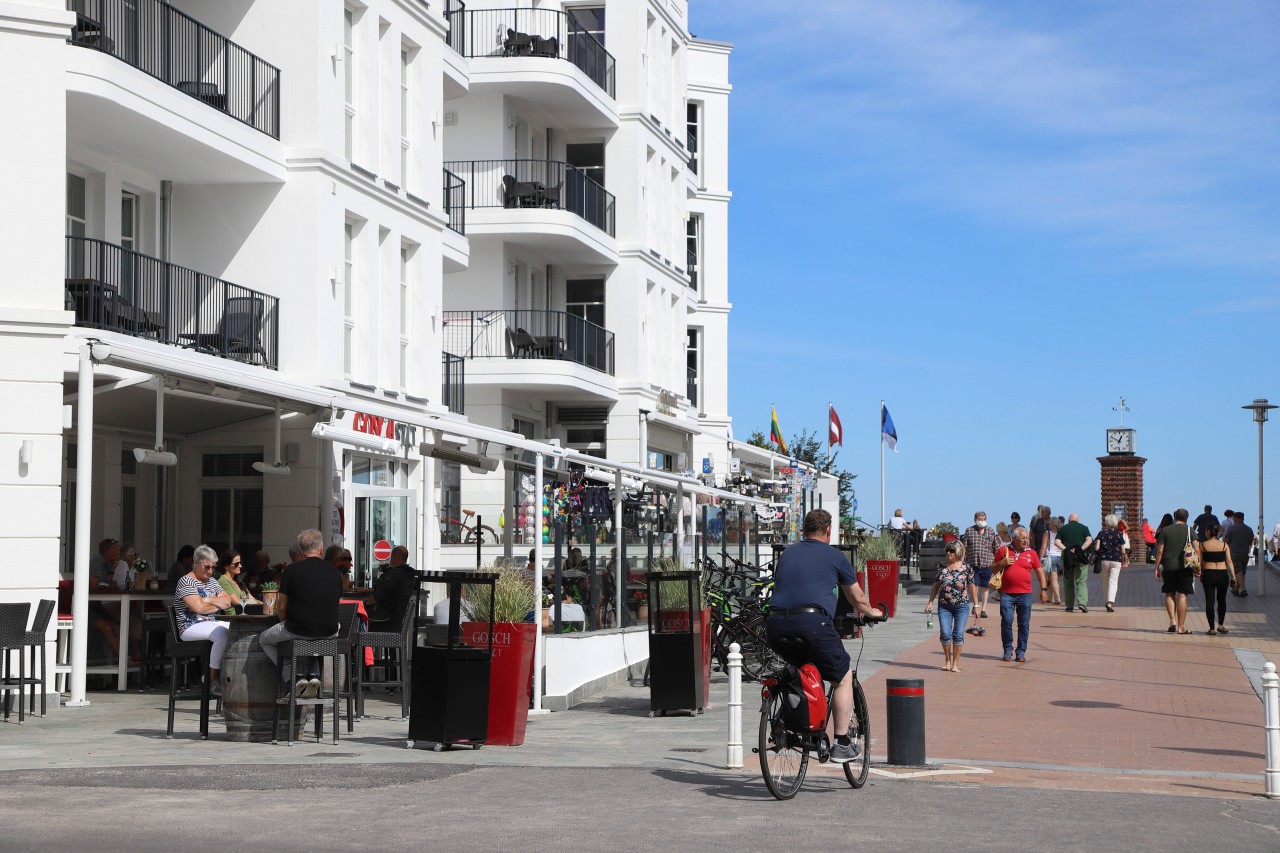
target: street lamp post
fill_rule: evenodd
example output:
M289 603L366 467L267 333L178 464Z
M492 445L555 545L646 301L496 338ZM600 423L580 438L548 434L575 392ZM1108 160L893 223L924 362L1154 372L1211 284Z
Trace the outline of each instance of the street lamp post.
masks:
M1255 398L1251 404L1241 407L1253 412L1254 421L1258 424L1258 505L1259 519L1257 531L1258 540L1257 547L1257 564L1259 576L1258 595L1265 595L1266 562L1265 557L1265 523L1263 505L1263 480L1264 476L1263 459L1263 425L1268 419L1268 412L1279 407L1270 403L1264 398Z

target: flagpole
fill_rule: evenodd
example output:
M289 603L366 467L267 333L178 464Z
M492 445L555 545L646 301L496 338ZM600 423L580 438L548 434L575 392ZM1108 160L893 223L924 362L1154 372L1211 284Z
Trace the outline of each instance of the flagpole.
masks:
M879 440L880 447L881 501L880 525L883 529L885 522L885 482L884 453L883 416L885 403L882 399L881 404L881 434Z
M829 400L828 421L828 447L826 467L829 471L831 458L831 414L833 410L833 403Z

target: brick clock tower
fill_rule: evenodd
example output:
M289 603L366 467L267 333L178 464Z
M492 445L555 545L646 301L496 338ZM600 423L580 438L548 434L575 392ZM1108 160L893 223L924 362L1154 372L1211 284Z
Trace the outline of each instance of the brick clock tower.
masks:
M1135 454L1133 428L1109 428L1106 432L1106 448L1109 455L1098 457L1101 469L1101 515L1115 514L1126 523L1130 540L1132 562L1143 562L1146 558L1146 544L1142 534L1143 502L1143 469L1146 459Z

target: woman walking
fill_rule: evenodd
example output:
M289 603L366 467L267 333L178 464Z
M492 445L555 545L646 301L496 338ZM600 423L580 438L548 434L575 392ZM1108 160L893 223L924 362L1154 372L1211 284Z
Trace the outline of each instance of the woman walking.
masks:
M1061 523L1060 518L1051 516L1045 526L1044 541L1040 544L1044 554L1043 566L1048 579L1051 605L1062 605L1060 586L1060 578L1062 570L1061 550L1056 542Z
M945 547L946 566L939 568L925 608L926 613L931 612L934 600L938 599L938 612L941 644L944 657L943 671L960 672L958 664L964 640L964 627L968 619L970 593L973 580L973 570L964 560L966 551L963 543L957 540L948 543Z
M1209 635L1229 633L1224 624L1226 612L1227 591L1230 585L1234 585L1236 578L1235 568L1227 545L1219 539L1220 527L1215 524L1209 524L1206 529L1209 538L1204 542L1195 542L1194 546L1201 560L1201 580L1204 588L1206 613ZM1215 629L1215 602L1217 612Z
M1097 537L1096 546L1101 564L1102 583L1105 591L1106 611L1113 612L1118 590L1118 585L1121 569L1128 565L1128 551L1126 547L1126 537L1118 528L1118 516L1109 513L1103 520L1103 529Z

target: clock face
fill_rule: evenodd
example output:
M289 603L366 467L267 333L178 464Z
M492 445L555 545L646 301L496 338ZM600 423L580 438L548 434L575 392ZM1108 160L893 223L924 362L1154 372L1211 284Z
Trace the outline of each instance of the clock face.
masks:
M1107 450L1111 453L1125 453L1132 452L1132 432L1129 430L1108 430L1107 435Z

